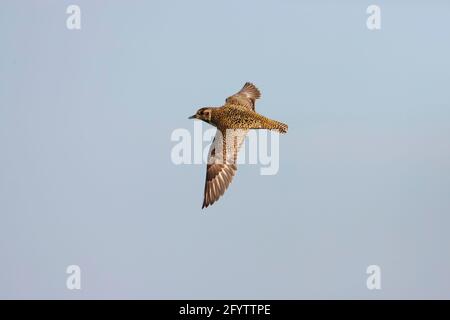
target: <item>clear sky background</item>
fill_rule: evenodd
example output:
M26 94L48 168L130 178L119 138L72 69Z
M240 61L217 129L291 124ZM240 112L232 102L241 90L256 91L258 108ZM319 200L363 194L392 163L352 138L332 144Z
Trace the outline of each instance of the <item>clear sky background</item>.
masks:
M450 3L446 1L199 1L30 1L2 0L0 6L0 298L287 298L291 299L310 298L450 298ZM179 128L193 129L193 121L187 119L198 107L220 104L247 81L253 81L263 93L256 110L290 125L288 134L280 137L280 171L274 176L260 176L258 165L242 165L225 196L210 208L201 210L205 173L204 165L174 165L170 159L172 130ZM82 290L73 292L66 288L66 266L78 264L82 271ZM378 264L382 272L382 290L369 291L366 287L366 266ZM79 4L82 14L82 30L73 31L66 29L67 5ZM381 5L381 31L368 31L366 9L371 4Z

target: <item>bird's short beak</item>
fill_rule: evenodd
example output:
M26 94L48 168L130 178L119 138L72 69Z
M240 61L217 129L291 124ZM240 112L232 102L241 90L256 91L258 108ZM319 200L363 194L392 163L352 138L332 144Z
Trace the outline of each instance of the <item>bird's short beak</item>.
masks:
M196 119L197 118L196 114L191 116L187 119Z

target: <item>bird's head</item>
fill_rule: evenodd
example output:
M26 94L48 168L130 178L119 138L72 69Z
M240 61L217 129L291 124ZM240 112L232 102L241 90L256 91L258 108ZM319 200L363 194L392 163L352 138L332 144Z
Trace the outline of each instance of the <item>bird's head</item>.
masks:
M206 108L201 108L192 116L188 118L191 119L196 119L206 121L204 122L210 123L211 119L212 112L212 108L204 107Z

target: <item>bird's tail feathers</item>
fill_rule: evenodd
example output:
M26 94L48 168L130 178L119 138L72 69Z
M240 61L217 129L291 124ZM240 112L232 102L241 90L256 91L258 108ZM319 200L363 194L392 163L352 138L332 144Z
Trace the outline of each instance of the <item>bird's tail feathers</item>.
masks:
M288 129L288 125L278 121L274 120L270 120L268 123L267 127L265 129L273 130L278 131L281 133L287 133Z

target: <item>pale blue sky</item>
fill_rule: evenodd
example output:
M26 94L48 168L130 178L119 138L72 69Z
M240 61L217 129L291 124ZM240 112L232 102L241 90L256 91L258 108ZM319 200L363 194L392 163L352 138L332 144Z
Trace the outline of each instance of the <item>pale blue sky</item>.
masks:
M450 4L446 1L121 1L1 1L0 8L0 298L316 298L450 298L450 196ZM226 196L206 211L201 209L205 169L202 165L174 166L170 160L171 134L175 128L193 129L193 122L187 119L198 107L218 104L248 81L254 82L263 92L257 108L261 113L289 124L289 134L280 137L280 170L276 176L259 176L259 166L242 165ZM373 32L366 29L366 7L374 2L382 7L382 30ZM66 266L77 263L82 269L82 291L66 290ZM366 290L366 266L377 263L382 269L382 291ZM67 5L78 4L82 11L82 30L66 30Z

